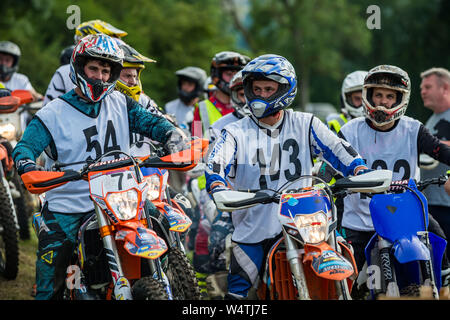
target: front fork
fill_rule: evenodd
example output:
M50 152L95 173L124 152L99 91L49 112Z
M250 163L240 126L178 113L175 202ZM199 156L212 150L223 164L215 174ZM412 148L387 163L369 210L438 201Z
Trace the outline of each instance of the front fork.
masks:
M114 295L116 300L133 300L132 296L130 283L124 276L124 274L119 257L115 240L112 234L108 234L102 237L103 245L106 252L106 255L110 271L112 276L114 287ZM110 225L108 221L105 217L100 207L95 203L95 211L97 219L98 224L100 229L104 227Z
M303 266L303 262L301 260L302 255L299 252L297 246L287 233L283 230L284 235L284 239L286 246L286 256L293 274L296 285L298 292L298 300L310 300L309 292L306 280Z

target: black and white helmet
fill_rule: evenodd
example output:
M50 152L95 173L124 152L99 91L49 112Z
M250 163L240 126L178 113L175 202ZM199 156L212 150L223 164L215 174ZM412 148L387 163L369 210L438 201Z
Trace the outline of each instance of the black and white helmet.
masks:
M19 60L21 56L21 51L18 45L10 41L0 41L0 53L8 54L9 55L13 56L14 60L12 66L8 67L4 65L0 65L0 79L1 81L5 81L11 77L14 73L18 71L19 65Z
M384 125L396 120L405 114L409 102L411 86L409 76L405 71L398 67L390 65L381 65L371 69L368 73L364 81L362 96L363 100L364 115L378 125ZM396 101L391 108L386 108L383 106L376 106L372 100L373 90L375 88L385 88L397 91L397 97Z
M369 73L366 71L362 71L358 70L351 73L346 76L342 84L341 91L341 102L343 111L348 115L353 118L364 116L363 108L362 105L356 106L352 103L351 94L358 91L362 92L365 77Z
M236 52L230 51L223 51L216 54L213 58L211 64L210 73L211 77L211 81L214 86L226 94L230 96L229 83L224 81L222 77L223 71L228 70L234 70L238 71L243 69L246 64L250 61L249 57Z

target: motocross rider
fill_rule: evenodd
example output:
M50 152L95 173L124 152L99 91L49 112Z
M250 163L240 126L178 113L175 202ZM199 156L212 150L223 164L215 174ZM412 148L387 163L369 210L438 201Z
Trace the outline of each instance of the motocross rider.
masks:
M293 67L288 60L281 56L267 53L247 63L242 72L245 97L251 112L250 116L225 126L208 159L206 173L207 189L213 197L215 193L231 189L277 189L288 181L294 181L302 175L312 173L314 155L324 159L334 166L336 170L345 176L364 173L368 170L363 159L357 154L349 144L336 136L317 118L310 113L296 112L287 108L292 104L297 92L297 78ZM264 264L264 257L271 246L281 235L281 226L275 214L277 204L265 204L246 209L234 211L231 215L235 230L232 235L232 253L228 278L228 292L224 299L243 299L247 297L251 287L256 286ZM299 187L301 182L294 182L292 188Z
M442 163L450 164L450 147L442 143L426 129L423 123L404 115L408 106L411 89L411 84L408 74L398 67L390 65L380 65L371 69L365 79L362 93L364 117L360 117L350 121L342 127L337 135L349 142L361 155L372 169L388 169L393 171L393 180L406 180L412 178L420 180L420 172L418 164L419 153L425 153ZM370 198L358 193L347 195L344 199L344 209L342 222L343 232L347 241L353 245L355 258L359 272L362 268L365 260L364 248L374 233L374 229L369 209ZM446 238L436 219L429 215L429 230L441 237ZM443 283L445 284L450 271L446 257L443 262Z
M19 174L42 169L35 163L35 159L45 150L50 160L46 162L46 170L50 170L52 164L56 161L70 163L96 159L106 151L115 150L129 151L130 133L137 132L162 143L169 152L175 152L184 147L184 136L167 120L146 110L134 100L114 90L115 84L119 77L123 61L123 53L115 40L105 34L94 34L82 38L74 50L70 64L70 76L76 88L54 100L40 110L30 123L21 139L13 151L13 158ZM41 213L43 220L38 237L38 245L36 267L37 299L58 299L64 286L65 271L72 254L78 229L82 220L95 209L89 197L89 187L87 181L74 181L47 192ZM68 167L74 170L81 169L82 163ZM112 159L106 156L105 160Z

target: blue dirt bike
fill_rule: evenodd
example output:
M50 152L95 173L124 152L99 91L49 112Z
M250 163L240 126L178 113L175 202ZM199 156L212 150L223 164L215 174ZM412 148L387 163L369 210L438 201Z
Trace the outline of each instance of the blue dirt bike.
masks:
M369 206L374 227L376 232L367 245L365 250L368 277L366 283L374 300L380 294L390 297L398 297L402 295L415 296L421 295L419 290L421 286L428 286L432 289L433 297L438 300L441 283L441 264L447 241L428 231L428 207L426 197L420 192L431 184L443 185L448 178L440 177L416 182L412 178L408 181L393 183L389 193L373 195Z

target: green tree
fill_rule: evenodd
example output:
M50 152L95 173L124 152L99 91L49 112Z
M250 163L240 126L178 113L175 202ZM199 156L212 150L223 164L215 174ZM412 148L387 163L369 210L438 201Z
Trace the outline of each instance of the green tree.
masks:
M302 108L310 101L312 96L321 101L327 101L327 97L337 94L335 90L331 93L322 85L311 87L314 78L321 76L328 79L339 80L343 79L343 61L357 54L366 55L370 50L371 35L366 26L365 19L360 13L360 6L346 0L252 0L249 18L250 22L247 28L242 24L237 26L245 35L245 39L255 55L266 53L276 53L284 56L292 62L296 70L299 81L298 105ZM227 3L232 15L235 8L232 4L232 0L228 0Z

